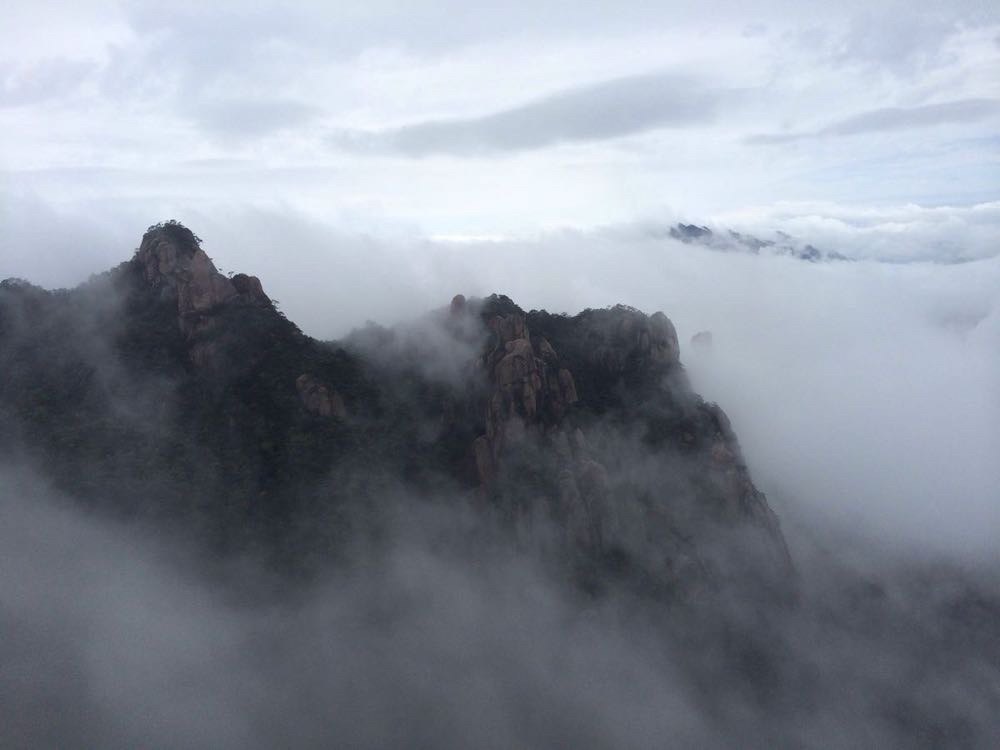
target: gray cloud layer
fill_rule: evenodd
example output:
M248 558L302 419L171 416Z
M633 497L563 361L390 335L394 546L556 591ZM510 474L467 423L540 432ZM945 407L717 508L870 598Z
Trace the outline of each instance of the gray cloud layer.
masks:
M950 123L965 123L983 120L1000 112L1000 103L996 99L972 98L912 107L890 107L873 110L840 120L815 131L755 135L745 139L748 144L777 144L810 138L844 136L931 126Z
M279 98L262 100L247 98L214 99L207 98L190 107L190 116L204 129L222 138L237 138L259 136L304 124L320 114L320 110L316 107L292 100Z
M17 69L11 65L0 64L0 108L38 104L72 95L84 78L94 70L93 63L57 58L50 58Z
M647 74L621 78L561 91L520 106L479 117L427 121L381 131L342 131L333 136L332 141L340 147L361 153L396 152L411 156L435 154L468 155L526 150L569 141L588 141L612 138L664 127L681 127L711 120L717 95L698 86L696 82L666 74Z

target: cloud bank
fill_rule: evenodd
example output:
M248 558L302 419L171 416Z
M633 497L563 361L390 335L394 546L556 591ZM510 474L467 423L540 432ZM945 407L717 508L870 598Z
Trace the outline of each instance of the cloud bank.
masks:
M425 156L431 154L469 155L526 150L567 142L600 140L633 134L656 128L690 126L707 122L712 117L718 95L693 81L666 74L647 74L612 80L557 92L520 106L479 117L421 122L383 131L368 132L348 131L335 134L331 139L335 145L360 153L398 152L410 156Z
M767 608L740 598L670 610L633 600L580 598L525 552L494 544L458 506L428 508L403 497L397 524L374 546L307 583L281 580L252 560L214 562L160 531L105 522L78 511L23 468L4 467L0 487L0 545L8 560L0 572L0 658L0 734L6 747L175 747L256 748L342 744L353 747L648 748L669 739L685 746L766 748L778 745L839 747L912 745L926 740L980 746L998 731L995 708L1000 660L992 635L1000 600L996 579L947 571L907 573L855 554L849 562L813 548L798 554L803 597L794 608Z
M177 214L206 240L205 247L222 269L256 274L289 317L314 337L338 338L371 319L384 324L404 323L453 297L506 293L524 307L572 312L624 302L650 312L663 309L676 324L695 386L730 412L754 474L783 515L801 507L839 528L864 528L888 547L993 559L1000 518L994 496L1000 479L994 457L1000 449L1000 409L994 384L1000 382L998 212L996 203L966 208L855 208L822 204L789 204L720 218L719 224L761 235L779 228L826 251L838 251L857 260L813 265L790 258L726 254L677 243L637 226L589 232L554 232L532 238L483 241L433 241L406 234L378 236L359 234L287 212L214 209ZM17 234L4 236L3 276L22 276L47 285L72 285L86 276L82 254L68 267L36 249L94 247L89 257L94 273L127 257L144 225L122 240L128 218L66 214L36 207ZM710 357L699 357L685 342L701 330L712 330L715 343ZM952 253L965 262L946 264L930 260Z
M896 107L882 108L862 113L833 123L815 131L757 135L746 138L747 144L776 144L811 138L850 136L869 133L886 132L954 123L976 122L1000 114L1000 101L989 99L965 99L913 107Z

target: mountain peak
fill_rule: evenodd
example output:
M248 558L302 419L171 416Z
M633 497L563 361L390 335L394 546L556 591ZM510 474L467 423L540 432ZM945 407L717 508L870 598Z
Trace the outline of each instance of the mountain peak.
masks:
M197 330L200 318L209 311L233 301L270 306L270 300L266 295L258 278L239 273L230 279L222 275L201 247L201 240L190 229L173 220L150 226L146 232L133 261L141 267L146 282L161 293L162 297L174 297L177 302L180 326L185 333L192 334Z
M202 240L190 229L175 219L172 219L149 226L143 236L143 243L150 241L165 241L192 256L201 246Z

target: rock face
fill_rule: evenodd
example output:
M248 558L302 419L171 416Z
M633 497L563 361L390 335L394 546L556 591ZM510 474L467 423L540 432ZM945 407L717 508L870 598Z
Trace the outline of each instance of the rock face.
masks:
M615 377L624 375L628 370L661 372L679 364L679 349L676 332L672 322L660 311L648 317L635 309L620 305L612 309L612 314L603 316L593 316L587 327L586 337L595 343L589 351L589 360L601 368L609 375Z
M135 259L143 268L146 281L166 295L176 295L180 326L188 334L197 328L199 316L236 297L239 293L231 281L218 272L212 261L201 248L189 230L154 227L145 234Z
M490 345L480 360L491 389L485 405L486 433L477 439L474 448L477 468L482 485L487 488L496 476L496 470L506 446L523 440L530 430L545 432L557 429L564 414L578 399L572 373L560 364L559 357L549 342L542 336L531 337L523 312L515 311L505 314L486 314L487 324L493 335Z
M231 282L237 293L244 302L251 304L265 305L268 306L272 304L270 298L264 293L262 285L260 281L257 277L239 273L232 276Z
M345 406L342 397L311 374L302 374L296 380L295 385L303 405L308 412L323 417L335 417L343 420L347 415Z
M174 222L149 227L133 260L142 270L143 278L162 298L176 300L179 327L188 340L190 361L198 368L207 371L224 369L227 365L222 339L228 332L218 330L216 315L229 306L254 306L270 308L271 303L257 277L239 274L230 279L222 275L200 245L200 240L188 229Z
M479 407L486 430L471 445L481 496L509 508L514 515L542 513L557 519L574 547L599 555L634 547L634 533L649 534L664 517L712 519L704 522L726 528L749 526L757 529L776 569L788 568L789 560L778 525L763 495L754 487L728 419L718 406L704 403L690 390L680 362L676 329L662 311L649 316L626 306L587 311L573 318L540 312L525 313L506 297L491 297L476 308L490 336L479 363L487 385ZM669 525L663 526L664 545L676 544L669 557L674 561L698 559L698 553L671 539ZM647 481L649 498L661 494L661 499L636 502L636 489ZM635 474L644 472L637 486Z

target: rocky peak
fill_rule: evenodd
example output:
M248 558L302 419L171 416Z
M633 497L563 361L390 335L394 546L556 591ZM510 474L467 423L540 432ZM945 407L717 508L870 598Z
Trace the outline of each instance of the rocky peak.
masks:
M235 372L244 370L262 354L257 334L258 324L236 325L224 314L235 306L270 311L274 309L258 278L244 274L237 274L229 278L221 274L201 246L201 241L193 232L174 220L151 226L144 235L132 263L141 273L143 280L164 302L176 304L178 326L185 338L190 361L199 372L225 378Z
M476 464L482 486L488 487L496 475L502 455L509 444L520 442L530 433L542 434L557 429L566 412L578 399L572 373L562 365L555 350L545 337L531 334L523 311L505 297L494 296L485 301L479 314L492 334L479 363L485 372L489 390L485 405L486 433L478 438L474 445Z
M213 262L201 248L196 236L180 224L168 224L152 226L144 236L134 261L142 267L145 280L164 295L176 297L181 328L187 332L191 331L193 317L205 312L237 296L238 292L231 281L218 272Z
M762 530L780 568L789 564L778 524L763 495L754 487L730 422L718 406L705 403L692 392L680 364L678 338L672 322L661 312L648 315L625 305L586 311L572 317L537 311L526 313L507 297L493 296L473 306L491 335L479 360L487 386L480 408L486 430L473 443L472 450L482 496L498 498L517 492L540 501L560 522L574 544L593 550L606 550L621 542L624 526L649 513L620 496L614 477L624 458L607 449L607 430L611 424L622 425L636 437L635 451L653 450L667 466L672 461L696 470L701 512L731 526L748 523ZM684 504L679 502L661 511L669 515ZM663 478L668 485L681 479L668 473Z
M613 375L623 375L627 370L650 371L659 372L679 364L679 346L674 325L661 311L649 316L629 306L617 305L609 310L595 311L585 318L586 339L589 343L588 359L593 363L602 367Z
M479 305L479 315L492 336L480 361L491 390L485 406L486 432L477 443L475 453L481 481L487 485L496 473L505 445L531 432L549 434L560 431L565 416L580 399L574 367L584 369L588 380L593 381L595 371L603 386L626 376L654 382L679 365L679 347L674 326L661 311L649 316L633 308L621 305L605 310L589 310L571 319L542 312L527 314L507 297L494 295ZM546 334L561 338L556 347ZM559 355L565 345L569 360ZM528 325L531 319L537 323L537 330Z
M180 325L186 333L191 334L198 326L198 317L222 305L232 301L271 305L257 277L239 274L230 279L222 275L200 245L200 240L193 232L177 222L172 221L150 227L144 235L134 260L141 268L146 282L159 291L162 296L176 298Z

